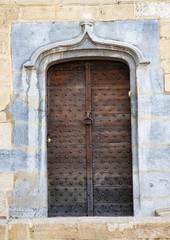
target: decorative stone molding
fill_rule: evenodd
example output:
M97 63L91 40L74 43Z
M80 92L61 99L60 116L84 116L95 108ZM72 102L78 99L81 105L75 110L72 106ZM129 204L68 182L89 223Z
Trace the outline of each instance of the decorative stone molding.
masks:
M24 66L26 68L31 68L36 66L36 63L41 61L45 56L56 53L57 52L61 52L66 51L81 45L87 39L89 40L88 41L93 43L97 48L101 47L105 49L109 49L113 51L117 51L131 55L134 58L137 65L142 64L149 64L150 62L147 58L146 60L140 50L136 47L130 44L123 42L116 41L103 39L96 36L93 30L93 21L87 20L85 20L80 22L80 24L82 28L82 32L77 38L57 43L50 44L46 46L41 47L32 55L31 60L25 63Z
M22 82L23 88L22 95L22 99L26 99L29 107L28 114L28 134L27 138L28 149L33 147L39 149L39 153L36 157L35 161L38 165L39 176L38 197L40 199L38 207L34 211L34 216L43 217L47 217L47 165L46 142L46 85L47 71L50 66L57 63L76 60L91 59L95 59L119 61L125 62L129 67L130 74L131 102L131 108L132 144L133 171L134 175L133 179L134 197L134 216L139 215L140 211L141 184L140 173L140 169L138 145L138 112L137 89L137 83L136 76L142 79L143 73L150 62L146 59L144 57L142 53L137 47L125 42L118 41L100 38L96 36L93 30L93 21L83 21L80 23L82 32L78 37L68 40L54 43L41 47L35 51L30 60L25 63L22 70ZM19 211L14 208L14 212ZM33 121L37 124L32 125Z

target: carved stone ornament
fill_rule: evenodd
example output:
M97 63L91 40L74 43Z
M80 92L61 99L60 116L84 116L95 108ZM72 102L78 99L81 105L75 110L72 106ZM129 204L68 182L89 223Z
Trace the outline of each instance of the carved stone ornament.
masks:
M93 26L94 22L90 20L84 20L80 22L81 28L82 26L82 31L80 35L73 39L50 44L39 48L32 56L30 61L26 62L24 65L25 68L36 68L36 63L41 61L44 57L45 56L56 53L57 52L63 52L67 51L71 49L75 49L75 47L79 47L86 41L84 40L88 40L88 42L93 44L96 48L109 49L107 50L118 51L124 53L126 53L133 57L136 63L136 65L143 64L148 64L151 62L147 59L145 59L141 51L136 47L130 44L123 42L113 40L109 40L101 38L95 35L95 33L93 29Z

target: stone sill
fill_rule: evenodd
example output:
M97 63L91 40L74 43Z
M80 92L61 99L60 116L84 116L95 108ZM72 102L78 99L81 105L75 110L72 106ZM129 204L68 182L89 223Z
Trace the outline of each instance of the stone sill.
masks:
M57 218L26 219L0 220L0 239L4 240L8 239L13 240L46 240L101 240L124 239L156 239L154 238L164 239L170 236L170 217L165 218L159 217L59 217Z

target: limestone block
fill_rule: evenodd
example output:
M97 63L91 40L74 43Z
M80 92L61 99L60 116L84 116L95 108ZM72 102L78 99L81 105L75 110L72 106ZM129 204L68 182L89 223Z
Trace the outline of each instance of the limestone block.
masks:
M15 221L9 223L9 235L8 239L11 240L20 240L29 239L27 238L28 234L28 221L27 223L23 223L19 222L18 224L17 220L13 220Z
M160 94L156 95L156 94L151 96L143 95L139 95L138 98L138 113L140 117L152 116L153 117L170 117L169 104L170 99L170 95Z
M5 173L5 172L9 173L13 172L22 171L30 170L27 167L27 156L25 151L9 150L0 150L0 171Z
M139 143L147 145L148 144L169 144L170 142L170 127L169 129L170 124L170 120L158 119L151 119L145 118L147 119L142 118L138 124L138 126L139 132L138 130Z
M11 136L12 128L10 123L0 123L0 149L10 149L11 147Z
M13 7L5 7L7 8L0 7L0 29L3 30L8 30L9 26L9 21L13 20L17 20L19 15L19 7L15 7L17 6Z
M41 240L52 239L65 239L63 240L77 239L77 228L75 223L72 223L67 220L66 219L65 223L46 222L42 220L36 223L36 221L30 222L33 223L34 223L32 227L30 227L30 237L32 240L43 239Z
M160 37L163 38L170 38L170 21L168 22L161 21L160 32Z
M62 0L62 3L65 4L77 4L86 5L90 5L105 4L113 4L113 0L88 0L84 1L80 0Z
M153 171L155 172L149 171L151 172L140 173L140 182L141 180L140 188L141 194L139 195L143 198L160 197L158 198L165 197L169 197L170 199L170 173L164 172L159 172Z
M0 86L1 84L3 85L8 84L10 80L10 67L9 60L4 58L5 59L1 58L0 61L0 74L1 72L0 77Z
M70 21L76 20L87 19L93 19L98 20L99 18L99 7L97 6L63 6L58 9L58 13L59 19Z
M25 8L21 8L20 17L20 19L27 20L54 20L55 18L55 7L23 7Z
M170 92L170 74L165 74L165 90L166 92Z
M3 111L1 110L5 109L5 107L9 104L10 100L10 86L0 86L0 92L1 90L0 97L0 110Z
M0 189L3 190L9 191L13 189L13 174L4 173L0 173Z
M47 5L59 3L62 1L60 0L47 0L49 1L45 0L12 0L13 5L14 4L18 4L33 5L39 5L37 4L42 5Z
M157 145L153 146L149 145L151 146L139 146L140 165L140 170L143 171L148 171L146 170L151 169L154 171L164 171L166 172L169 168L170 170L170 163L169 159L170 153L170 147L165 145Z
M9 44L10 46L9 39L9 35L6 33L0 33L0 56L4 56L8 54L9 54Z
M14 139L14 146L17 147L23 147L28 145L28 124L15 124L13 135Z
M0 222L0 239L4 240L7 239L7 233L6 228L7 230L7 225Z
M43 218L47 217L47 210L48 212L47 208L42 208L40 207L36 208L32 208L30 207L24 208L12 206L10 206L9 211L9 213L10 217L15 218Z
M7 210L6 197L5 192L1 191L0 192L0 218L5 218L7 214L7 212L8 208Z
M101 7L102 14L101 18L104 20L111 20L122 19L120 20L125 19L133 19L134 17L134 5L132 4L117 4L113 5L106 5L102 6L102 9Z
M0 122L6 122L6 113L4 112L0 112Z
M155 69L147 70L147 68L144 72L142 68L141 69L137 69L137 78L138 92L139 94L146 93L151 93L149 94L156 93L162 93L164 90L163 73L162 69Z
M13 115L13 119L16 121L28 121L28 107L24 101L23 102L21 98L16 98L13 103L13 104L9 109L9 113L10 111Z
M163 69L165 73L170 73L170 59L163 59L161 62L161 66Z
M169 18L170 16L170 2L156 2L152 3L136 3L136 16L139 17L152 17Z
M135 221L135 226L136 230L135 231L136 237L135 239L156 239L164 240L168 237L170 236L169 221L168 219L168 222L165 218L165 222L162 218L154 217L156 218L136 218Z
M10 0L1 0L0 2L0 6L2 4L9 4L10 2Z
M166 40L162 39L160 42L160 53L161 59L163 59L170 58L170 40Z

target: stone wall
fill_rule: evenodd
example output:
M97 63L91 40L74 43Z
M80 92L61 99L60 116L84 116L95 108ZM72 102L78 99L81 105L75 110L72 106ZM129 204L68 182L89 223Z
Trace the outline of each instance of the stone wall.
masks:
M155 240L162 240L169 239L170 233L170 218L165 219L157 217L143 218L98 218L94 217L94 218L88 217L90 218L81 217L83 218L62 218L36 219L32 220L28 219L16 220L9 221L3 220L0 221L0 239L3 240L45 240L99 240L110 240L114 239L131 240L146 240L150 239Z
M141 181L148 184L142 184L143 191L148 193L140 198L141 204L146 200L148 208L152 208L153 204L165 207L170 204L170 191L169 187L170 175L170 167L168 162L170 138L170 133L169 126L170 116L168 112L169 106L170 80L170 3L165 0L156 1L152 0L144 1L118 0L13 0L0 0L0 103L0 195L0 216L9 218L9 206L17 204L28 210L29 202L24 202L31 193L32 199L38 190L36 183L39 176L39 171L34 172L37 163L32 160L39 152L26 147L24 141L26 140L24 134L27 129L27 125L25 124L27 113L27 102L22 102L22 93L17 91L21 87L19 82L17 83L17 77L20 73L17 68L14 74L13 71L11 36L12 26L16 23L39 22L66 22L79 21L83 19L93 19L95 22L100 21L118 21L134 20L138 21L143 20L157 20L159 27L159 58L163 72L163 79L161 70L150 72L148 70L148 75L152 75L153 82L148 86L146 80L148 78L140 79L141 87L138 91L148 96L148 101L152 104L151 109L147 108L147 102L142 103L143 96L141 96L141 104L145 104L139 121L145 126L150 127L143 132L141 127L140 138L143 145L140 150L140 154L145 156L142 161ZM27 154L30 158L28 172L25 171L26 166L24 160ZM21 207L21 212L17 213L19 217L27 216L27 211L23 212ZM154 93L146 92L146 88L154 87ZM14 46L19 54L20 48L20 44ZM36 202L40 199L36 199L32 204L32 209L36 206ZM32 217L37 217L42 213L33 214ZM18 110L22 104L22 113ZM152 39L148 39L148 47ZM148 143L150 136L145 135L151 134L152 137ZM142 214L147 215L148 209ZM153 216L153 210L148 214ZM150 159L150 163L146 162L146 159ZM149 143L150 148L145 150ZM25 196L21 197L24 190ZM153 123L147 125L148 121ZM19 124L23 124L21 129ZM20 137L15 133L20 133ZM21 98L17 99L18 95Z

